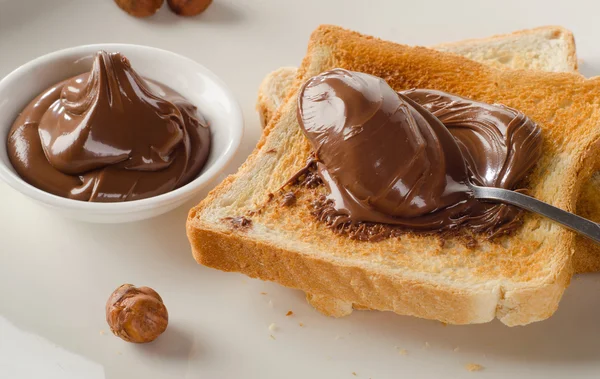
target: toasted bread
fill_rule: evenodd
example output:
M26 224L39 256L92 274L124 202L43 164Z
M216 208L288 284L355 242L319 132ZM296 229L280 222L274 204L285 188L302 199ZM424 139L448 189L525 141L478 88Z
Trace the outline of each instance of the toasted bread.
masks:
M487 38L462 41L434 46L432 48L441 51L455 53L498 68L517 69L530 69L553 72L577 72L577 60L573 34L568 30L558 26L546 26ZM265 77L259 88L257 107L262 124L266 125L284 99L293 82L297 71L296 67L282 67L272 72ZM595 205L600 203L600 175L594 175L585 185L577 204L576 213L593 221L600 222L600 207ZM582 273L600 271L600 245L579 236L573 263L575 272ZM346 314L338 311L349 307L339 307L338 299L329 299L332 311L327 311L324 305L327 299L321 297L318 308L326 314L340 316Z
M574 37L570 31L558 26L546 26L480 39L476 39L444 44L430 47L437 50L455 53L498 68L517 69L532 69L553 72L577 72L577 62ZM297 71L297 67L282 67L268 74L261 83L258 94L257 107L262 124L266 125L284 99L293 82ZM577 204L577 214L600 223L600 188L600 175L595 175L585 183ZM577 246L573 263L575 272L580 273L600 271L600 246L582 237L577 237ZM322 313L331 316L339 317L351 314L353 306L338 299L325 296L307 295L307 301Z
M538 123L544 132L544 153L530 177L530 191L534 197L572 211L582 183L589 178L596 163L593 151L600 137L600 78L587 80L577 74L501 70L452 54L391 43L332 26L321 26L311 36L308 51L285 101L267 126L256 149L238 171L214 189L188 216L187 231L195 258L199 263L225 271L235 271L302 290L317 297L329 298L366 308L384 310L457 324L489 322L496 317L508 325L521 325L547 318L555 311L573 272L572 262L575 240L573 233L537 215L526 214L521 228L514 234L495 241L480 240L476 247L468 247L457 240L436 235L407 234L377 242L360 242L334 233L311 214L311 204L316 194L307 188L297 188L295 206L280 207L281 186L306 163L310 148L296 121L296 94L301 84L308 78L335 67L364 72L384 78L395 89L432 88L490 103L500 103L519 109Z

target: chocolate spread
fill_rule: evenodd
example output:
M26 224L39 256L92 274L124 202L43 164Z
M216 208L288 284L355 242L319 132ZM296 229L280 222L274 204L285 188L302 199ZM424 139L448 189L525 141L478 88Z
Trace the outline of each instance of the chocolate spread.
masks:
M179 94L164 85L142 78L133 70L129 61L119 53L99 52L95 58L91 72L76 76L54 85L35 98L18 117L10 130L7 145L10 160L18 174L31 185L55 195L84 201L107 202L137 200L162 194L187 184L199 174L207 159L210 147L210 133L207 123L194 106Z
M252 225L252 220L244 216L238 216L234 217L227 217L222 220L228 222L233 229L238 230L245 230L251 227Z
M469 170L471 182L477 185L513 189L533 167L541 155L541 129L528 117L516 110L499 104L492 105L433 90L410 90L402 93L429 111L445 125L456 140Z
M338 228L351 228L359 224L385 224L412 230L428 231L453 229L460 225L465 225L476 231L486 231L492 234L507 232L519 226L519 210L511 206L481 202L473 198L467 183L513 189L522 181L541 155L541 136L539 127L524 115L508 107L480 103L438 91L414 90L397 93L382 79L366 74L336 69L310 79L302 88L298 100L298 120L315 152L316 170L329 191L326 199L317 201L317 213L321 219Z
M287 192L283 197L280 204L281 206L286 207L292 206L296 203L297 199L294 192L290 191L291 192Z

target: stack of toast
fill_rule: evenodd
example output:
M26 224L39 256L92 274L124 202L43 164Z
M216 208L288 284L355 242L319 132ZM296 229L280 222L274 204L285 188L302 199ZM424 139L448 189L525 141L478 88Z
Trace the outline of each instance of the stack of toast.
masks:
M599 194L596 189L600 179L595 173L599 156L596 152L600 135L600 79L586 79L578 74L574 40L569 31L559 27L545 27L479 40L472 40L426 48L400 45L331 26L321 26L311 36L307 54L299 68L282 68L270 74L261 85L258 98L258 110L266 126L256 149L240 169L217 187L189 214L187 228L194 256L199 263L225 271L235 271L305 291L309 302L322 313L333 316L344 316L356 309L384 310L457 324L480 323L498 319L508 325L521 325L547 318L557 309L559 301L574 272L596 271L600 269L600 253L593 243L537 215L525 214L522 227L513 234L491 241L482 238L475 244L467 245L440 235L407 234L377 242L356 241L335 233L314 217L311 208L317 193L307 188L297 188L293 206L282 206L285 194L280 189L305 163L312 151L296 120L298 90L307 79L336 67L363 72L383 78L397 91L413 88L426 88L440 90L488 103L500 103L518 109L534 120L544 130L543 155L530 177L530 193L539 199L594 220L600 220Z

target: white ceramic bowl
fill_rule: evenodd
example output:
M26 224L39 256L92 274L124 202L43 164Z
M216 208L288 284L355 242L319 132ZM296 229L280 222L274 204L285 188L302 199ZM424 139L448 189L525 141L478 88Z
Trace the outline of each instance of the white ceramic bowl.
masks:
M0 81L0 178L16 190L68 217L90 222L115 223L139 220L159 215L173 209L188 200L210 180L223 170L239 146L243 131L243 119L241 109L230 91L218 77L203 66L188 58L163 50L145 46L122 44L99 44L81 46L58 51L38 58L18 68ZM143 76L159 81L179 92L196 105L209 122L211 127L212 147L207 163L200 175L190 183L175 190L152 198L120 203L95 203L73 200L53 195L29 185L16 174L7 156L6 142L9 129L20 111L38 94L51 85L69 77L88 71L91 67L94 54L100 50L122 53L129 58L134 69Z

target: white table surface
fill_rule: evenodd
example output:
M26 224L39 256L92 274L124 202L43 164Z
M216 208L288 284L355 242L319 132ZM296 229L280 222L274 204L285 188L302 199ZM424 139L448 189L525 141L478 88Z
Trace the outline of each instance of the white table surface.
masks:
M577 276L563 298L559 311L550 320L525 327L509 328L497 323L472 326L445 326L435 322L377 312L355 312L351 317L337 320L321 316L304 301L302 293L235 274L227 274L199 266L193 261L184 230L186 213L192 202L162 217L126 225L93 225L62 219L0 183L0 378L353 378L353 371L358 378L599 378L600 372L600 275ZM165 9L145 21L129 17L108 0L0 0L0 76L44 53L79 44L115 42L144 44L167 49L194 58L223 78L240 101L245 115L246 133L242 147L227 172L233 172L252 149L261 131L254 107L257 87L265 74L281 65L298 65L305 52L308 35L320 23L336 24L391 40L424 45L502 33L547 24L562 24L575 32L583 72L589 75L600 73L600 3L593 1L446 1L349 1L217 0L202 17L187 19L177 17ZM169 330L154 343L144 346L129 344L111 335L105 321L104 303L114 288L125 282L154 287L163 297L170 313ZM473 373L464 368L469 362L483 365L485 370ZM268 330L271 322L279 327L274 333ZM284 316L289 309L295 316ZM407 355L397 353L405 348Z

